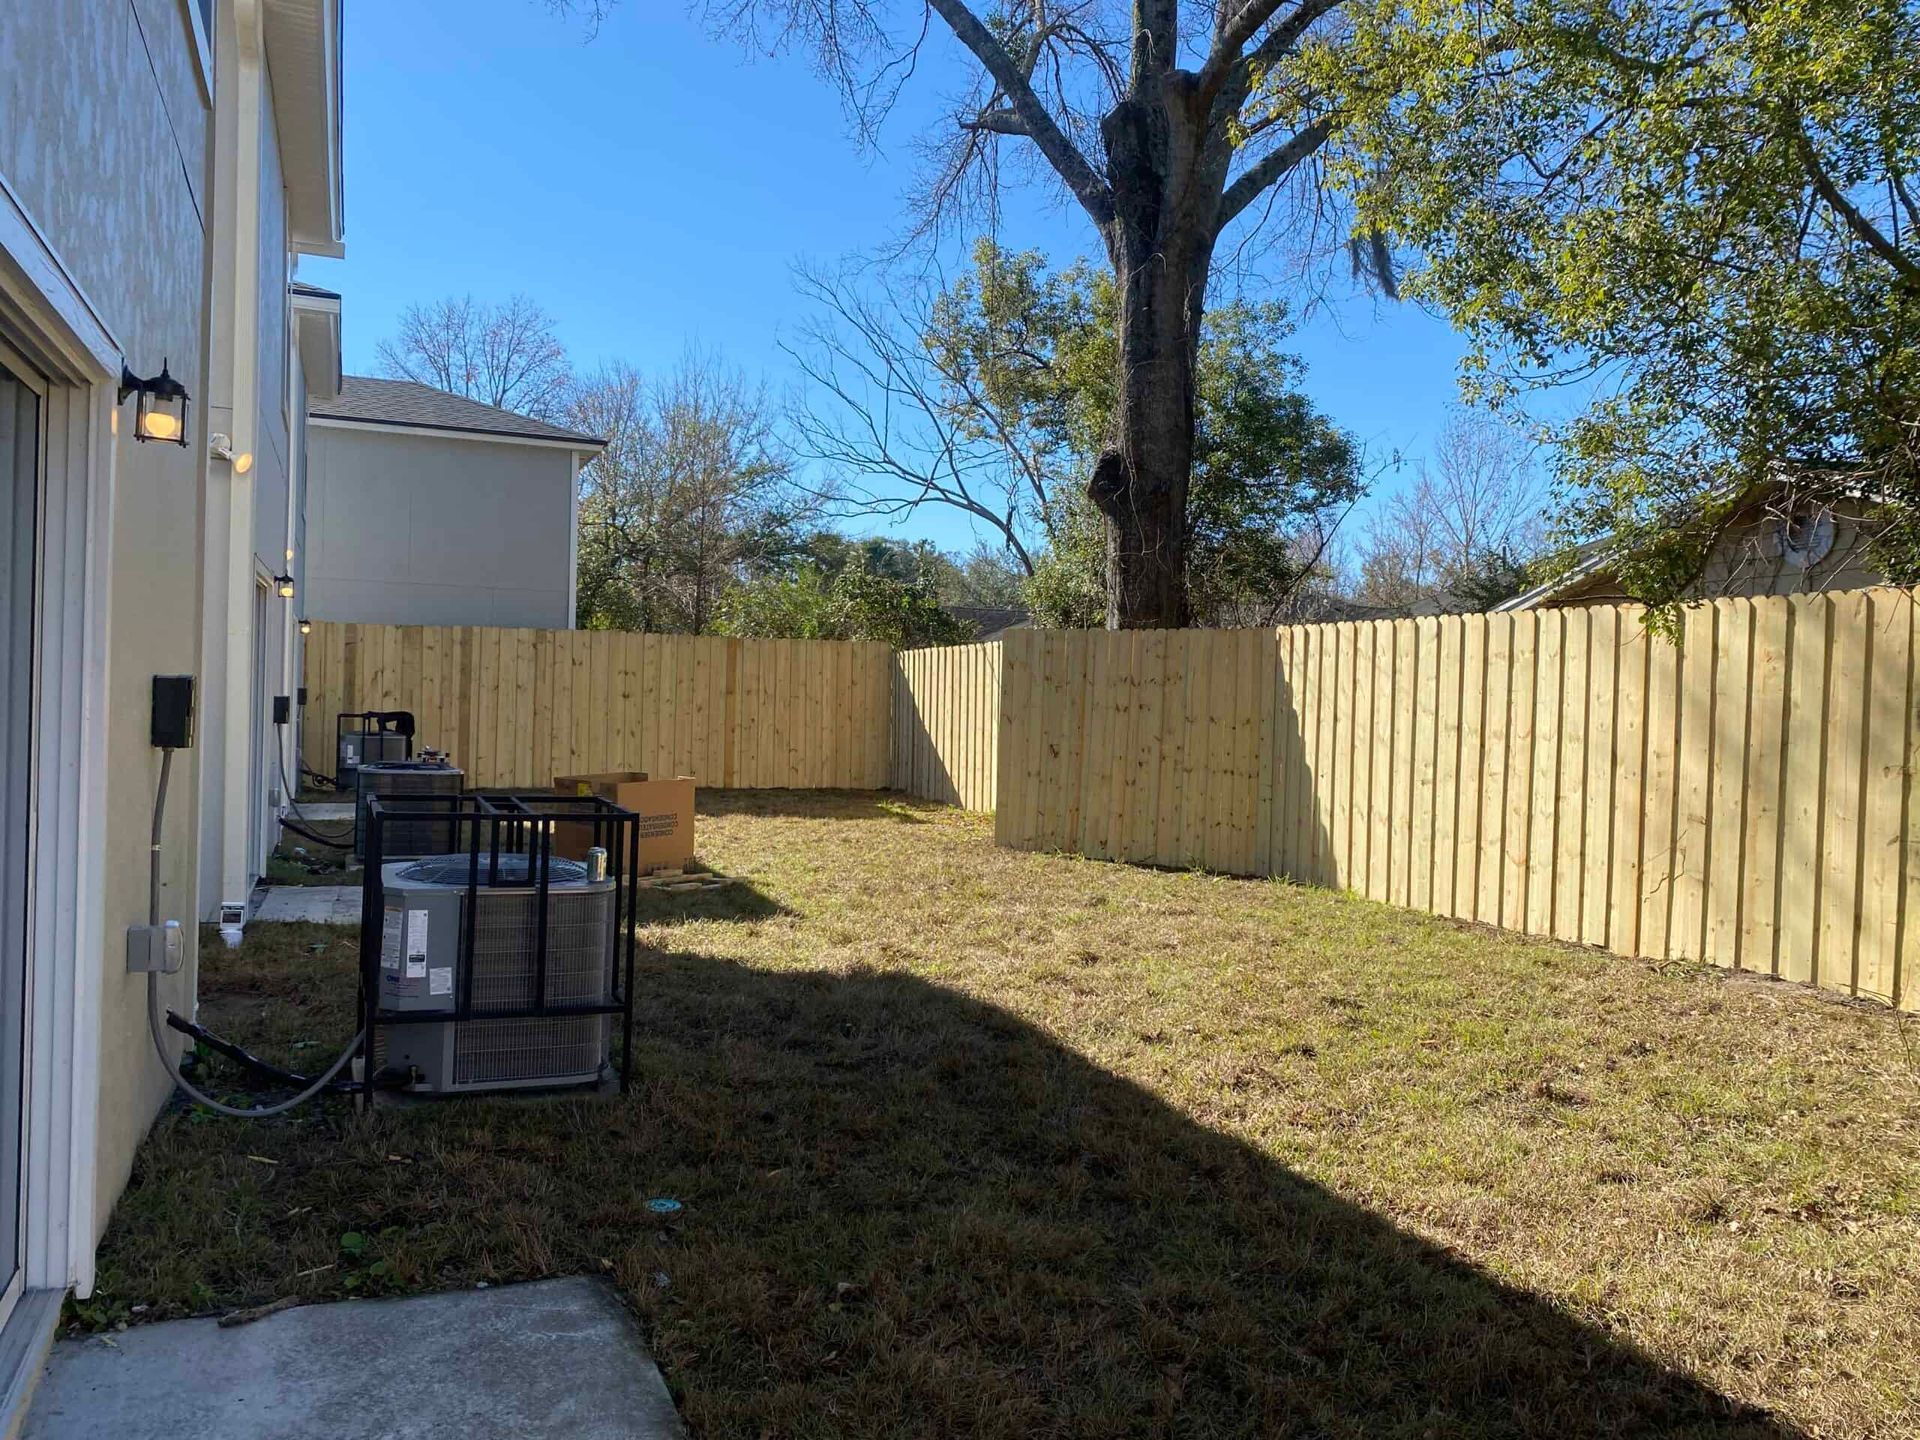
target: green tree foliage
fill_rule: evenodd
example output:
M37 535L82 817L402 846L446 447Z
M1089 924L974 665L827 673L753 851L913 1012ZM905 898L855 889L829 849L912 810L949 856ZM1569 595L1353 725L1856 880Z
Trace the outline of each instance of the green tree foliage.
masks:
M1117 293L1109 272L1083 261L1056 272L1038 252L1009 252L982 238L969 270L923 304L899 296L888 314L817 278L809 286L840 323L818 334L807 362L817 401L800 426L810 455L852 477L845 492L868 513L888 514L943 504L993 528L1016 564L1030 575L1027 595L1037 619L1055 625L1100 625L1107 617L1105 524L1084 488L1097 458L1108 445L1117 403ZM1236 300L1208 312L1200 340L1194 465L1187 503L1189 611L1200 623L1265 622L1311 567L1327 517L1348 508L1362 490L1356 446L1301 393L1302 363L1281 347L1293 328L1283 305ZM879 384L852 384L854 375L885 377Z
M1275 96L1296 95L1302 82L1336 101L1345 125L1339 164L1364 216L1412 255L1405 292L1445 309L1472 341L1468 386L1498 404L1540 387L1583 385L1585 409L1554 431L1560 485L1559 538L1567 543L1614 532L1623 583L1658 602L1686 594L1723 525L1758 484L1786 480L1818 501L1863 494L1880 506L1882 555L1901 579L1920 578L1911 522L1920 483L1920 23L1911 0L1660 0L1356 0L1339 49L1312 47L1289 77L1271 77Z
M854 539L821 530L805 538L783 564L734 587L723 602L720 631L749 638L824 639L882 641L897 649L960 642L971 638L967 627L942 608L937 576L953 563L925 542L911 545L884 539Z
M1208 312L1202 327L1198 360L1194 460L1187 504L1188 612L1201 624L1269 623L1312 568L1327 516L1347 509L1363 492L1357 448L1300 390L1305 366L1281 346L1293 329L1284 305L1236 300ZM1029 363L1024 349L1013 353L1005 383L1011 403L1045 418L1067 464L1050 492L1050 542L1031 587L1034 614L1045 624L1097 626L1107 612L1103 526L1081 483L1113 418L1115 290L1106 273L1079 264L1053 279L1066 298L1053 298L1025 277L1041 263L1030 253L980 267L983 275L1014 269L1016 304L1033 294L1040 314L1066 317L1049 366ZM985 312L998 286L988 283L981 296Z

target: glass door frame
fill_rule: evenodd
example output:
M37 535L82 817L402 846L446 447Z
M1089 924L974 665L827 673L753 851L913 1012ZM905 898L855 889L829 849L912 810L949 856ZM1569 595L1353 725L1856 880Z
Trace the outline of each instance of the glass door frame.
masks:
M0 1290L0 1325L4 1325L26 1288L31 1124L35 1099L32 1089L35 1003L33 948L35 926L36 856L38 852L38 815L40 648L37 642L42 604L42 553L46 504L48 415L51 384L35 367L0 339L0 372L36 396L32 486L33 576L29 591L28 641L30 673L28 700L19 718L27 725L27 791L22 824L20 861L25 867L19 933L20 1015L15 1217L11 1278ZM14 837L0 835L0 859L4 859ZM12 505L18 483L0 501Z

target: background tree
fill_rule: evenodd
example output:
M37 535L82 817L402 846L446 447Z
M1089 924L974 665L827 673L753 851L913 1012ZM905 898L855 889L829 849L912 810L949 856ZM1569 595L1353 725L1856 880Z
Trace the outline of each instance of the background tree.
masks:
M1483 411L1456 409L1450 413L1435 442L1431 459L1419 463L1410 486L1384 499L1371 517L1358 546L1358 575L1352 597L1365 604L1401 611L1442 612L1487 610L1527 588L1528 567L1539 559L1545 544L1544 492L1530 442L1517 430Z
M1472 340L1468 382L1497 403L1535 389L1578 384L1591 399L1571 422L1557 426L1558 539L1571 543L1613 533L1619 578L1634 595L1659 603L1688 593L1716 539L1756 485L1785 478L1812 501L1854 497L1876 507L1881 558L1898 580L1920 580L1920 508L1920 14L1903 0L1757 0L1733 7L1706 0L1617 7L1578 0L1353 0L1354 28L1338 49L1307 53L1286 81L1283 114L1298 84L1319 85L1344 116L1341 167L1367 218L1418 251L1408 291L1447 310Z
M1115 382L1119 293L1111 277L1085 262L1051 273L1038 253L1011 254L982 239L970 269L945 288L908 294L883 307L839 281L808 280L830 317L796 353L813 384L795 424L800 448L842 480L841 503L856 512L893 517L931 506L950 507L992 530L1028 577L1031 606L1043 623L1081 626L1105 623L1111 611L1109 527L1079 479L1096 463L1123 398ZM1356 448L1299 391L1304 367L1281 347L1292 328L1283 307L1234 301L1208 314L1195 357L1195 423L1182 529L1189 539L1181 614L1209 623L1268 623L1315 558L1296 543L1328 514L1345 512L1362 490Z
M1027 577L1012 563L1005 549L983 541L963 555L940 555L930 566L939 599L946 605L1023 609L1027 607Z
M570 423L606 438L607 448L581 473L578 623L589 628L617 628L669 633L709 633L717 626L721 598L734 584L793 551L814 503L792 480L791 463L775 434L775 409L763 390L708 357L691 355L669 374L649 380L628 366L613 366L578 388L567 413Z
M402 314L398 336L379 342L375 356L382 376L408 379L542 420L554 420L566 409L571 373L568 357L544 311L526 296L517 295L496 306L481 305L469 296L411 305Z
M916 65L932 12L967 52L977 81L929 148L935 160L921 192L929 225L974 200L991 206L1001 180L1032 161L1077 204L1102 238L1116 289L1110 426L1085 486L1105 531L1107 619L1114 626L1179 625L1187 616L1187 492L1194 460L1197 362L1208 287L1220 236L1245 213L1262 219L1281 197L1277 193L1324 145L1334 123L1317 89L1287 88L1288 104L1248 105L1263 77L1280 77L1305 38L1330 25L1341 0L1220 0L1193 6L1174 0L1080 0L999 6L981 14L960 0L891 7L883 0L728 0L709 9L710 19L755 46L804 46L840 90L859 134L870 139ZM1325 213L1302 185L1281 208L1303 220ZM1286 82L1270 78L1261 94L1276 97Z
M956 567L931 546L880 539L856 540L823 530L807 538L783 563L735 586L725 598L721 628L726 633L756 638L825 639L881 641L897 648L956 643L972 638L969 628L942 608L937 576Z

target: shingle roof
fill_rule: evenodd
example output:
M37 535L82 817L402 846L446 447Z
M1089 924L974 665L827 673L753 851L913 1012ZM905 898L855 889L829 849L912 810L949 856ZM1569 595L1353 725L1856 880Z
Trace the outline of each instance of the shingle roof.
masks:
M411 381L346 375L337 399L310 407L313 418L358 421L405 427L575 442L584 448L604 446L605 440Z
M1007 630L1027 626L1032 618L1027 610L1015 607L960 605L943 606L947 613L973 629L977 640L992 639Z
M308 297L338 301L343 297L339 293L299 280L293 280L288 283L288 289L291 294Z

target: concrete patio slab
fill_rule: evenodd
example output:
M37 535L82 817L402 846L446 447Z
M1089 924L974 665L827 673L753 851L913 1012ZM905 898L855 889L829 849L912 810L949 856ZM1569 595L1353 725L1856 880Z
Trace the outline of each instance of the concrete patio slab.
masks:
M346 925L356 925L360 922L362 893L360 886L262 886L251 922L303 922Z
M394 1300L340 1302L297 1308L227 1330L211 1319L161 1323L97 1338L58 1341L23 1429L22 1440L182 1440L560 1440L684 1440L684 1428L630 1317L607 1285L585 1277Z

